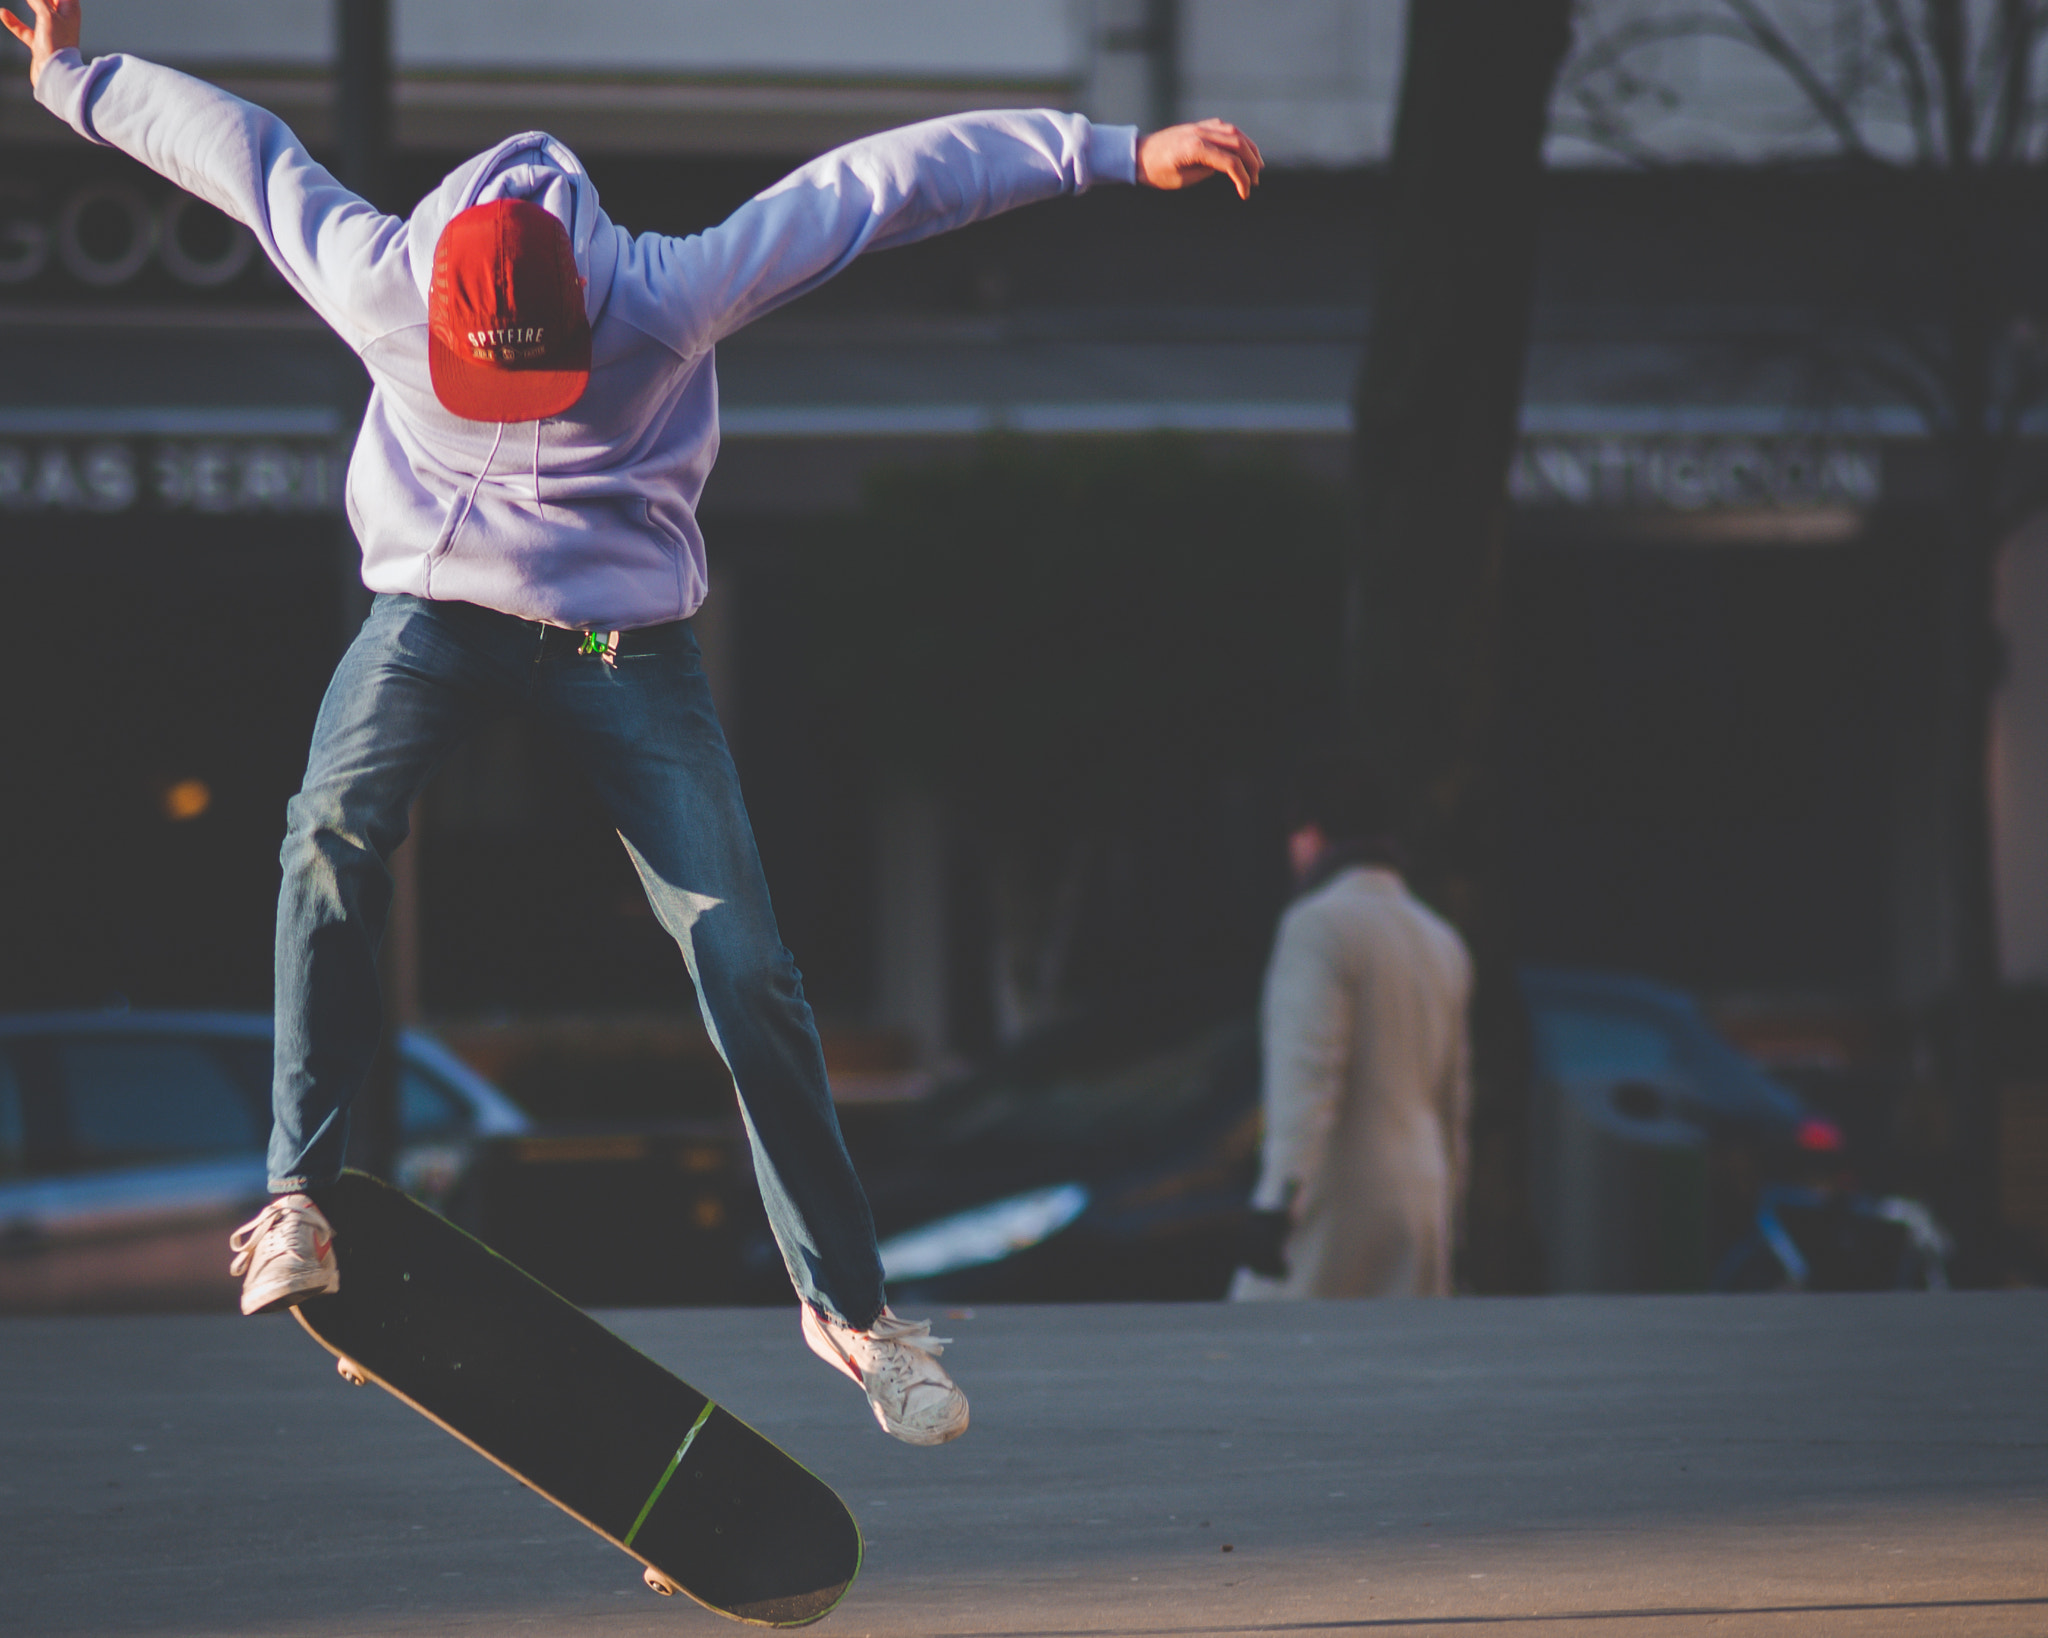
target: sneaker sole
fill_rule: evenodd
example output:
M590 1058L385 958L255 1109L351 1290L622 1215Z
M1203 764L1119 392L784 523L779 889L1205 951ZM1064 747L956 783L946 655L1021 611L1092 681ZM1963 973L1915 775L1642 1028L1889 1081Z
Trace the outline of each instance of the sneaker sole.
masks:
M242 1312L246 1318L293 1307L314 1296L333 1293L339 1289L339 1275L332 1275L318 1281L285 1287L253 1306L248 1306L245 1299Z
M963 1395L960 1415L957 1421L937 1430L920 1430L891 1427L871 1400L871 1407L876 1409L877 1420L885 1432L900 1442L919 1447L933 1447L953 1441L965 1433L969 1425L969 1416Z

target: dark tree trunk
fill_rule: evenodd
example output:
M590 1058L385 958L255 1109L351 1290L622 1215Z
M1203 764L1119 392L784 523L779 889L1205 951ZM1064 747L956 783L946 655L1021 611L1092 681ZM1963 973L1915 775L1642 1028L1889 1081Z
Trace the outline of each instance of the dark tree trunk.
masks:
M1994 296L1985 274L1996 203L1988 197L1988 178L1961 147L1952 150L1941 230L1951 250L1946 322L1952 424L1947 439L1949 501L1939 578L1936 780L1940 802L1941 889L1946 912L1949 1031L1947 1062L1951 1165L1945 1213L1958 1235L1957 1279L1974 1284L1997 1279L2000 1250L1998 1072L1995 1027L2000 982L1989 795L1989 729L1999 667L1994 591L2001 526L2002 439L1993 408Z
M342 183L374 204L385 205L392 116L392 61L391 0L338 0L334 11L335 33L334 79L336 168ZM386 1023L381 1043L352 1111L348 1162L385 1180L394 1180L400 1138L401 1079L395 1037L400 1015L398 973L413 962L411 951L400 958L393 948L399 937L412 937L415 910L409 902L394 919L398 927L387 935L380 959ZM412 899L409 874L403 890Z
M1570 40L1570 0L1410 0L1404 77L1391 167L1389 207L1354 415L1358 534L1348 585L1345 702L1348 731L1387 765L1410 798L1418 884L1459 922L1478 955L1481 989L1475 1005L1479 1084L1464 1277L1478 1289L1526 1289L1539 1275L1528 1265L1524 1230L1526 1062L1504 901L1492 727L1507 502L1506 477L1517 429L1534 278L1542 152L1554 79Z
M338 175L348 188L375 203L383 204L392 119L392 76L391 0L337 0L335 11L335 64L336 152Z
M1992 616L1996 535L1981 507L1960 504L1941 574L1939 740L1937 765L1942 807L1940 835L1950 966L1947 1064L1951 1166L1944 1213L1958 1235L1955 1277L1962 1284L1995 1283L2000 1277L2001 1246L1997 1018L1999 977L1989 802L1989 721L1996 670L1997 640Z

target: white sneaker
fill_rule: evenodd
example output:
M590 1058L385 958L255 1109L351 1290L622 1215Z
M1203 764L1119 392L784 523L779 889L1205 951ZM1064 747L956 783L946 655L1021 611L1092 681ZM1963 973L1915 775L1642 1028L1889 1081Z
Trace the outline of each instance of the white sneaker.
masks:
M274 1198L259 1215L230 1235L230 1247L236 1254L230 1265L230 1274L244 1277L240 1308L245 1316L296 1304L306 1296L338 1290L339 1274L333 1251L334 1232L328 1220L307 1194L295 1193Z
M817 1355L862 1386L883 1429L896 1438L918 1446L947 1443L966 1431L969 1418L968 1400L936 1360L948 1339L931 1337L929 1323L902 1321L886 1308L867 1331L857 1331L803 1303L802 1324L805 1341Z

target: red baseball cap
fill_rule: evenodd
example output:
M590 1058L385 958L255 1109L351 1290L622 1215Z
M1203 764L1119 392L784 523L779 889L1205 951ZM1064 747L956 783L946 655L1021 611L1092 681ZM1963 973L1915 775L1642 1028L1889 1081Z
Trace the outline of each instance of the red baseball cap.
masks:
M428 301L430 373L436 395L447 410L466 419L501 423L543 419L561 413L576 403L588 384L591 344L582 285L567 232L557 217L529 201L506 198L467 208L447 223L436 245Z

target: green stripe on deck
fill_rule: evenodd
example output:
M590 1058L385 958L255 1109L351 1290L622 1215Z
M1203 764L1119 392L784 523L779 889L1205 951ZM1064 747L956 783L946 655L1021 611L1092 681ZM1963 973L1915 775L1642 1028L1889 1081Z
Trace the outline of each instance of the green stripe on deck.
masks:
M690 1428L659 1479L648 1496L634 1523L624 1538L624 1544L630 1547L701 1429L717 1407L708 1400Z

